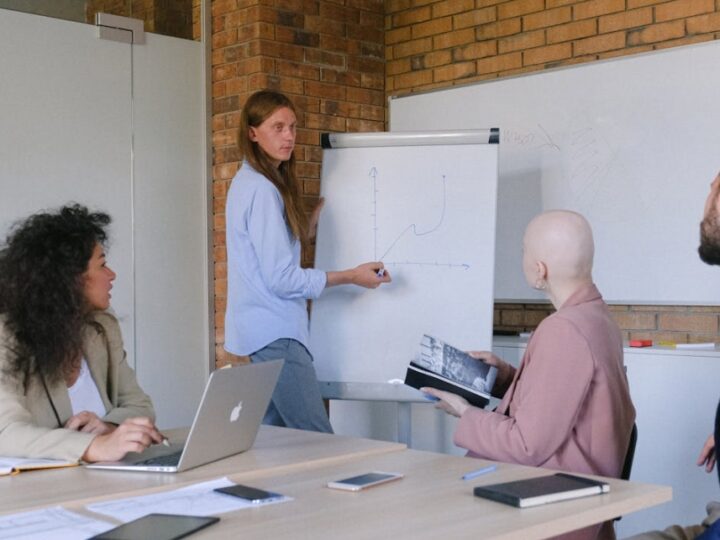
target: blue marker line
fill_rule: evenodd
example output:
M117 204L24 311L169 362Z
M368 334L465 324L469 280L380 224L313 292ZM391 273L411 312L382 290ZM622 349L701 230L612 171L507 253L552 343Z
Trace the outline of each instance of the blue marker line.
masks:
M497 468L497 466L493 464L482 468L475 471L469 472L462 476L462 480L470 480L485 474L495 471Z

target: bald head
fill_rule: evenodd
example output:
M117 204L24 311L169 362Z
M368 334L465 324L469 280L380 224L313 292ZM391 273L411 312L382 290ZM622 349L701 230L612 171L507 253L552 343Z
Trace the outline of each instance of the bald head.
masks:
M544 279L554 288L562 287L575 283L592 281L592 269L594 253L594 245L592 231L586 219L579 214L571 211L556 210L546 212L535 217L527 226L524 238L525 266L526 276L531 285L535 285L535 278L530 279L537 269L539 263L545 267L546 275ZM534 272L528 275L528 271Z

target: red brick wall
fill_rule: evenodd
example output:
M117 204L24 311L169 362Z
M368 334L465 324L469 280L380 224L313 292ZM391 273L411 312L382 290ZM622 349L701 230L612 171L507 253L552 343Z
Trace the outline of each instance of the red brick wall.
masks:
M287 93L298 109L298 130L296 157L308 208L314 206L319 190L321 155L319 141L321 132L380 131L384 129L385 111L384 13L382 0L350 0L339 2L319 0L212 0L212 98L215 290L216 364L221 365L229 359L222 348L224 340L224 314L226 303L225 198L230 182L238 168L237 129L241 107L251 93L262 88L272 88ZM314 259L311 248L303 257L307 265Z
M386 90L388 94L397 95L572 64L720 38L720 0L449 0L441 1L389 0L386 5ZM626 338L646 338L679 342L720 340L720 307L634 306L612 306L614 315ZM522 331L532 330L552 310L550 305L524 304L496 304L494 314L495 329Z
M565 65L715 39L720 35L720 2L714 0L537 0L388 0L386 7L386 25L387 93L398 95L477 80L500 77Z
M672 341L678 343L720 341L720 308L716 306L649 306L611 305L610 309L622 331L625 339L651 339L655 341ZM545 317L555 311L550 304L496 303L494 307L494 329L507 332L524 332L533 330Z

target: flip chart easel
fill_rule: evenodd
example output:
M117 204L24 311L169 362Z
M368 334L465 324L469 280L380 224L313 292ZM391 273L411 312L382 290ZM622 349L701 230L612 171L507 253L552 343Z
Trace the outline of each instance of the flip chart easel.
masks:
M397 402L401 405L399 433L409 441L409 404L426 401L418 391L387 382L404 378L407 363L416 355L423 333L431 333L460 348L490 348L492 332L495 224L497 185L498 129L443 132L333 134L323 135L324 150L321 191L326 200L318 229L315 268L330 270L349 268L366 261L382 261L392 277L392 283L373 291L345 285L326 290L313 304L311 319L311 348L326 398Z

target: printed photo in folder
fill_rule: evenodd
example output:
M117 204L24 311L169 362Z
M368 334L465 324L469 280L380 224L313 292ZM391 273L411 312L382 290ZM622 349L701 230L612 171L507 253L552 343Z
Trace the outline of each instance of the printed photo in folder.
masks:
M607 483L564 473L555 473L557 474L504 483L476 487L473 495L521 508L531 507L566 500L601 494L609 492L610 488Z
M420 355L410 362L406 372L405 384L416 388L429 387L454 393L463 397L471 404L481 408L487 405L497 374L497 369L438 339L428 335L423 335L420 346Z

